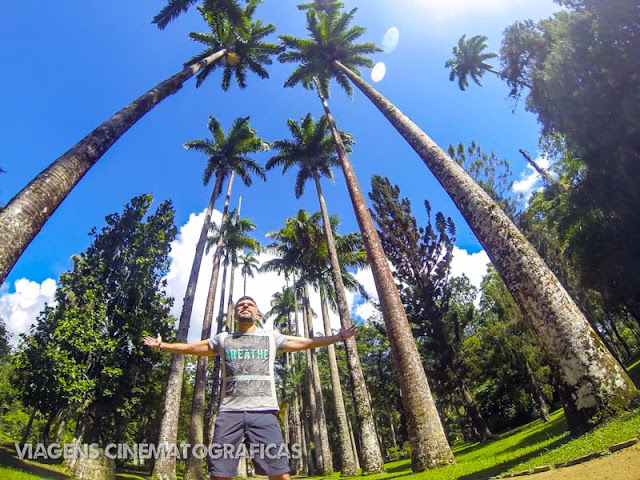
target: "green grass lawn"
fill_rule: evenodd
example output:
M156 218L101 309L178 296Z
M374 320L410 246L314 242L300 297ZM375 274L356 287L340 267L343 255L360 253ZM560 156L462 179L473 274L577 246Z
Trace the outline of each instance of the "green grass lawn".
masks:
M450 480L457 479L466 480L483 479L509 471L518 472L542 465L562 463L585 454L606 450L608 446L640 435L640 410L629 412L603 425L580 437L573 439L568 435L566 422L562 409L551 414L551 421L547 423L538 420L500 435L498 439L486 444L464 444L454 445L453 449L456 459L456 464L416 474L411 473L409 460L402 460L386 464L386 473L368 476L367 480L398 478L409 480ZM66 480L72 478L67 476L59 465L50 465L18 459L13 443L7 440L0 440L0 480ZM640 388L640 358L629 367L629 375ZM146 480L146 477L131 473L118 473L117 480ZM339 478L337 472L334 477Z

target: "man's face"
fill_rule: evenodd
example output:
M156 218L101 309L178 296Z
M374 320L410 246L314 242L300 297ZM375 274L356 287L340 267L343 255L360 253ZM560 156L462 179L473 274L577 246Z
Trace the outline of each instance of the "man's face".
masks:
M248 299L244 299L237 303L235 307L235 314L238 321L243 322L253 322L257 317L257 307L255 303Z

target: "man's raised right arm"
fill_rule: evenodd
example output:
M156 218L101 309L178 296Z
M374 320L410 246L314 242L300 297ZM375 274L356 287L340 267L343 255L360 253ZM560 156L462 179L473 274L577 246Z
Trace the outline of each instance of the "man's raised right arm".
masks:
M171 343L163 342L161 337L159 334L155 339L151 337L145 337L144 342L147 346L167 352L177 354L187 354L201 356L213 356L217 354L211 347L208 340L202 340L191 343Z

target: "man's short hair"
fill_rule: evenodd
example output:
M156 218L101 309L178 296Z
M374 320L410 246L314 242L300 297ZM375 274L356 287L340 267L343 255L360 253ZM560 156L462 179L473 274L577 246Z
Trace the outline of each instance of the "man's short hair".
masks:
M255 304L257 308L257 302L250 296L246 296L246 295L241 297L236 301L236 305L242 301L245 300L249 300Z

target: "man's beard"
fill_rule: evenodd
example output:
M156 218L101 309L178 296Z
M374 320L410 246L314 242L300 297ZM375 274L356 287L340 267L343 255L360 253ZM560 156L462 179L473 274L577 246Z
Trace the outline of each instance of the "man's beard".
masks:
M245 313L238 313L237 316L238 321L252 322L254 321L253 314L249 313L251 312L247 312Z

